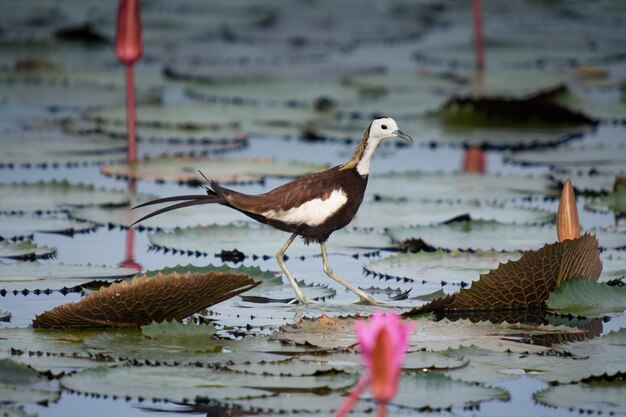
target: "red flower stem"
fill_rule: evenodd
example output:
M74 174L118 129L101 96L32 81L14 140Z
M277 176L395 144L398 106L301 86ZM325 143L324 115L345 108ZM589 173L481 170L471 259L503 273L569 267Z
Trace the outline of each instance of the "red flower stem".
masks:
M362 377L341 406L336 412L335 417L345 417L352 409L360 396L363 392L370 380L369 376Z
M126 90L127 123L127 131L128 135L127 140L127 156L128 164L137 160L137 144L136 140L135 95L133 64L125 64Z
M476 67L478 71L483 71L485 67L484 52L483 38L482 25L482 21L481 0L472 0L473 25L474 35L474 47L475 53Z
M384 403L379 403L378 409L378 413L377 417L386 417L387 413L386 404Z

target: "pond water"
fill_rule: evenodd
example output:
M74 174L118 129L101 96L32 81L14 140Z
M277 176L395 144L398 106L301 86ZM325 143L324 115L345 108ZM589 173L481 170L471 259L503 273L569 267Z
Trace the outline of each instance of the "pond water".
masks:
M615 291L624 288L626 229L620 209L589 209L610 192L614 176L626 176L626 107L624 103L626 10L620 2L546 2L516 1L501 5L484 5L487 68L481 88L473 85L470 2L348 2L336 7L330 2L216 2L184 1L175 5L161 0L144 6L144 59L137 67L140 152L146 166L165 153L160 180L138 179L135 193L159 196L202 193L203 189L182 181L168 181L166 171L182 177L199 168L209 170L221 158L269 164L272 174L231 186L245 193L264 193L294 177L280 164L298 160L297 171L309 164L337 165L347 161L373 115L389 114L417 143L408 147L385 141L376 152L364 205L344 237L338 231L328 242L331 266L340 275L403 312L425 302L416 298L439 292L453 294L499 264L461 265L450 256L476 252L478 229L466 236L442 233L443 260L422 271L425 261L403 262L391 237L396 233L426 233L428 228L467 212L477 225L495 219L517 231L489 236L486 251L496 258L507 245L518 245L506 255L519 258L516 250L537 249L556 240L554 220L562 177L574 178L581 227L599 234L605 268L601 281L613 280ZM42 181L50 189L54 180L95 186L89 195L128 188L125 179L104 175L101 168L123 160L123 74L113 55L115 5L93 1L41 2L5 1L0 8L0 147L0 187ZM571 385L607 384L606 390L582 403L565 393L538 402L536 394L571 379L552 379L547 360L569 355L567 344L550 349L531 343L527 346L537 368L506 368L501 357L483 371L470 368L479 355L468 353L462 369L438 369L455 381L425 381L439 401L390 408L391 415L528 416L566 417L585 412L626 414L622 334L626 323L624 297L614 310L591 317L596 332L579 344L580 369L591 368ZM274 255L288 235L262 239L246 217L214 206L163 220L164 235L152 230L126 231L127 222L110 224L110 207L96 208L94 231L71 234L34 232L32 239L38 247L57 248L53 258L37 260L52 271L61 264L119 265L130 257L144 271L189 264L257 267L281 277ZM64 379L42 372L37 383L17 386L34 394L39 388L59 395L44 404L27 399L2 405L14 381L0 381L0 410L10 416L208 415L213 416L290 414L301 397L321 403L347 388L321 372L333 389L273 389L269 400L214 403L151 399L138 387L96 387L99 379L87 380L84 393L56 385L90 372L58 364L67 373ZM376 310L354 305L355 296L323 274L321 257L306 250L298 239L286 265L312 294L326 296L324 303L308 306L246 301L237 295L185 321L188 327L212 320L221 338L272 335L282 326L302 322L302 318L344 317ZM520 345L561 318L551 314L548 323L456 323L465 340L455 345L426 317L414 318L417 328L414 348L419 346L420 325L439 347L435 361L451 361L460 345L494 348L494 333L523 360ZM17 343L12 329L28 329L34 317L62 304L82 300L90 290L64 292L9 291L0 298L0 312L10 312L10 319L0 322L0 357L29 362L6 346ZM145 353L113 332L91 342L91 360L129 372L129 381L143 381ZM563 110L535 99L560 84L567 86L569 93L550 92L555 102L586 115L591 124L546 123L544 115ZM29 193L21 211L42 200L54 213L37 213L37 217L82 218L80 213ZM205 137L245 138L245 145L217 154ZM192 334L187 351L170 340L159 348L173 357L198 354ZM0 202L0 231L16 228L3 204L22 191L13 188ZM475 97L469 116L455 114L444 103L464 97ZM170 233L178 225L190 232L215 223L209 234L178 238ZM247 255L242 262L224 262L220 252L235 247ZM210 160L188 158L183 168L173 168L175 156L208 153ZM583 344L617 335L609 351ZM589 364L605 359L612 378L596 374ZM266 294L290 298L290 290L284 282ZM471 152L479 154L479 173L467 168ZM317 412L304 401L300 411L332 416L332 410ZM365 399L355 415L373 415ZM7 286L16 270L7 269L0 281ZM8 269L28 261L4 259ZM251 351L252 366L260 366L259 352ZM203 364L208 376L220 372ZM177 385L168 380L159 393ZM36 289L44 291L53 283L44 282ZM506 113L511 102L521 110ZM318 109L327 101L331 111Z

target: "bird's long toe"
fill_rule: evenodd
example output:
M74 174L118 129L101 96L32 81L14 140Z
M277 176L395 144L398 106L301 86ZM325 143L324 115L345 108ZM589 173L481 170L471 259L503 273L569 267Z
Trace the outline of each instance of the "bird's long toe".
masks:
M299 297L295 298L288 302L288 305L300 304L307 305L314 304L318 304L319 302L315 300L302 296L303 297Z
M375 306L384 307L394 307L391 305L383 302L375 299L375 298L371 296L366 294L367 295L359 296L359 300L354 303L356 304L371 305Z

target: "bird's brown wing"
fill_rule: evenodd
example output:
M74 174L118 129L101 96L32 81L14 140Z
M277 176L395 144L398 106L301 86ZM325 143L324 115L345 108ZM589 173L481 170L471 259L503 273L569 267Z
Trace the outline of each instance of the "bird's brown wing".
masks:
M211 187L218 194L226 199L229 205L239 210L255 214L261 214L273 210L288 210L291 208L300 206L304 202L316 199L326 200L337 187L336 175L339 171L337 166L328 170L307 175L294 180L280 186L266 193L257 195L250 195L241 193L222 187L215 183L211 183Z

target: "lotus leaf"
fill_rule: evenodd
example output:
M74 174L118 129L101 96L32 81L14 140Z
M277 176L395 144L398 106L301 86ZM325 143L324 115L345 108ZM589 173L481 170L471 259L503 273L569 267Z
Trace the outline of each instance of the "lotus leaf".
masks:
M23 260L46 259L54 257L56 253L56 248L45 246L39 246L30 240L25 240L21 242L10 243L4 241L0 243L0 258Z
M6 240L16 240L26 238L31 236L35 233L51 233L68 235L72 235L76 233L87 233L94 230L99 226L90 222L81 222L60 217L44 217L25 215L16 215L2 214L0 217L0 237Z

